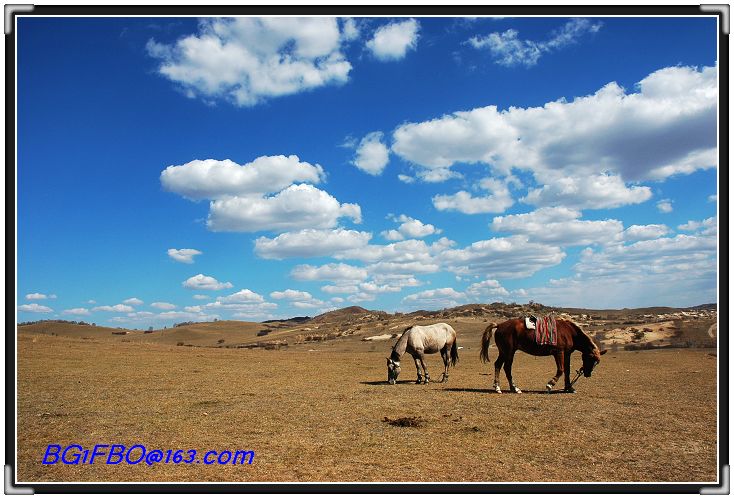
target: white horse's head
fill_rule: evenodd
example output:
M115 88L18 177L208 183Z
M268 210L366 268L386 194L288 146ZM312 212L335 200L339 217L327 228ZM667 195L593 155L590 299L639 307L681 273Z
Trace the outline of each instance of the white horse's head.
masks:
M399 375L401 370L399 361L395 361L391 358L387 358L387 364L388 384L395 384Z

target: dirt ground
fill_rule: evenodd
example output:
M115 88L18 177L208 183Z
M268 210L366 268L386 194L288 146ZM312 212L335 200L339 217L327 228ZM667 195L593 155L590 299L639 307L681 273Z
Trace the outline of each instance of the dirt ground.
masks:
M491 394L492 366L479 363L477 329L473 336L463 338L460 361L447 384L415 385L412 363L407 360L398 385L386 385L385 358L393 342L332 342L278 350L181 347L167 344L21 333L18 337L18 482L59 481L320 481L357 482L392 481L508 482L576 481L587 482L700 482L716 480L716 352L711 349L670 349L608 352L592 377L579 380L576 394L541 392L554 370L553 360L517 353L513 376L525 394ZM253 465L155 464L41 465L47 445L74 443L91 449L95 444L143 444L149 449L197 449L201 455L208 450L255 450ZM438 380L442 365L438 355L429 357L429 373ZM400 426L388 422L408 417L416 425ZM572 370L580 366L580 354L574 353Z

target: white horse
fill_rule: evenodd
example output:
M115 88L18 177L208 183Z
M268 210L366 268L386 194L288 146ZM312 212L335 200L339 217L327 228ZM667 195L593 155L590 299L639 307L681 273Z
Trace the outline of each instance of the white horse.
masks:
M446 382L448 378L449 363L455 366L458 361L458 348L456 342L456 332L450 325L443 323L432 324L434 325L422 326L417 325L406 328L393 348L391 356L387 358L388 380L389 384L395 384L400 372L400 357L407 352L413 356L417 371L417 384L430 382L430 378L424 362L424 354L432 354L440 351L445 367L441 382ZM421 370L423 370L424 377L422 381Z

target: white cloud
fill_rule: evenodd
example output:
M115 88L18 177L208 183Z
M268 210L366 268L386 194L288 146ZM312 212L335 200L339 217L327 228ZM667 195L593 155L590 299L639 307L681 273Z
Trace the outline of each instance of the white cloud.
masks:
M193 257L202 254L202 252L198 250L194 249L176 249L170 248L167 252L170 257L176 261L183 263L191 264L194 263Z
M86 308L73 308L71 309L63 310L62 313L64 315L71 315L86 316L90 315L90 311Z
M251 162L241 165L229 160L195 160L185 164L168 166L161 174L160 179L164 188L191 200L216 199L238 196L261 196L265 194L278 192L296 182L320 183L326 178L322 166L303 162L295 155L287 156L279 155L277 156L261 156Z
M290 186L274 196L263 198L232 197L213 201L210 206L210 212L207 224L212 231L233 231L250 232L268 230L280 232L308 228L326 229L336 226L339 219L343 217L350 218L356 223L361 223L361 209L357 204L340 203L328 193L306 184Z
M112 306L107 305L103 306L98 306L93 308L92 311L116 312L133 312L134 308L128 305L122 304L117 304Z
M549 179L546 185L536 189L531 189L521 201L538 206L553 206L562 205L572 208L590 208L595 209L614 208L626 205L641 203L651 198L652 192L648 186L634 186L628 187L619 176L601 174L583 177L568 177Z
M527 277L542 269L556 265L561 262L566 255L559 247L548 244L542 244L530 242L527 237L518 235L504 238L495 238L475 242L462 249L452 249L444 251L441 258L449 270L459 274L469 274L473 275L482 274L495 278L507 277L512 278Z
M393 133L392 151L426 172L449 171L454 164L481 164L491 169L495 176L510 175L513 169L531 172L538 187L529 192L526 201L541 206L563 205L578 208L606 208L641 202L651 198L649 187L628 183L649 180L661 180L675 174L682 174L717 166L716 151L717 68L668 67L651 73L637 85L636 92L628 93L616 83L609 83L593 94L567 101L563 99L537 107L500 110L494 105L458 112L425 122L401 124Z
M205 300L210 298L209 295L200 294L197 294L193 295L193 298L197 300Z
M717 217L711 217L704 220L698 221L689 221L685 224L679 225L678 228L679 230L688 231L700 231L701 234L706 235L715 235L717 232Z
M382 132L372 132L367 135L360 141L353 164L358 168L366 173L375 176L380 175L387 164L389 160L389 150L382 141L383 136Z
M500 299L508 296L511 294L496 280L491 279L471 284L465 293L473 298L481 298L485 300L494 299Z
M18 310L23 312L44 313L49 313L54 312L52 308L42 305L34 303L26 304L18 306Z
M324 17L288 18L266 17L236 17L232 18L206 18L200 21L198 33L185 36L169 46L150 40L147 45L148 55L161 61L158 70L160 74L181 86L189 97L200 97L205 100L222 99L239 106L252 106L270 98L292 94L328 85L341 84L347 81L351 66L341 51L343 41L353 39L357 34L355 22L342 22L342 33L336 18Z
M611 245L596 251L589 249L582 251L580 261L574 266L575 274L571 277L550 281L549 285L527 290L529 296L540 302L553 305L578 306L597 308L621 308L633 303L637 306L692 306L717 300L716 285L716 240L714 236L692 235L679 235L642 241L627 245Z
M48 298L46 294L40 293L30 293L25 295L26 300L41 300L46 299Z
M96 301L94 300L88 300L87 303L90 304L96 304Z
M664 199L657 202L656 205L657 208L660 213L669 213L673 211L672 200L668 199Z
M369 275L365 269L341 263L330 263L317 267L305 264L296 266L290 273L291 277L298 280L307 281L331 281L335 282L354 281L362 281Z
M415 182L415 178L404 174L398 174L398 179L402 182L408 184L412 184Z
M312 300L312 296L309 292L295 290L291 289L287 289L283 291L277 291L270 293L270 297L274 299L280 300L299 301L305 301Z
M414 50L417 46L419 23L414 19L410 19L400 22L395 22L382 26L375 31L373 38L366 43L367 47L377 59L385 61L396 60L404 58L408 50Z
M278 259L298 257L313 257L330 255L336 252L366 246L373 235L371 233L340 229L327 230L305 229L297 232L286 232L274 238L260 237L255 241L255 253L262 258L271 259Z
M354 284L344 284L342 285L325 285L321 287L321 290L326 293L333 294L345 294L356 293L358 290L358 286Z
M432 200L435 208L441 211L458 211L465 214L494 213L499 213L503 212L513 204L513 200L506 183L495 179L486 178L479 184L491 194L483 197L474 197L469 193L465 191L460 191L452 195L435 195Z
M431 224L425 224L419 220L403 214L398 217L394 218L394 221L401 223L397 230L393 230L383 231L381 234L384 238L393 241L399 241L408 238L421 238L436 234L440 234L442 231Z
M710 202L717 202L718 198L719 197L715 194L708 196L707 200Z
M200 306L187 306L183 308L185 312L194 313L201 313L202 311L202 307Z
M217 281L214 277L206 276L202 274L198 274L191 277L182 283L184 287L188 289L207 290L218 290L231 288L234 286L229 282L224 282L224 283Z
M466 299L465 293L459 292L450 287L444 288L428 290L405 296L401 302L413 306L417 306L433 308L447 308L456 306Z
M142 305L144 302L141 300L135 297L124 300L122 303L124 304L136 306Z
M245 304L251 303L258 304L265 302L263 296L259 294L248 289L243 289L235 293L225 296L217 297L217 301L223 303L230 304L228 303Z
M176 308L176 305L174 304L169 303L165 302L155 302L150 304L151 307L156 308L163 310L172 310Z
M601 22L593 23L587 19L575 18L567 22L559 29L554 31L549 39L541 42L519 39L517 30L511 29L501 32L494 32L484 37L477 36L470 38L467 42L476 49L488 49L498 64L508 67L522 65L529 67L536 64L542 55L555 51L577 42L579 38L585 34L597 32L603 26Z
M582 213L568 208L558 207L555 208L542 208L529 213L495 217L491 225L492 230L499 232L506 232L528 236L530 241L547 243L562 246L573 246L595 244L606 244L621 240L624 225L619 220L578 220Z
M670 230L665 224L650 224L648 225L633 225L627 228L624 232L624 237L625 241L635 241L655 239L659 238L668 234Z

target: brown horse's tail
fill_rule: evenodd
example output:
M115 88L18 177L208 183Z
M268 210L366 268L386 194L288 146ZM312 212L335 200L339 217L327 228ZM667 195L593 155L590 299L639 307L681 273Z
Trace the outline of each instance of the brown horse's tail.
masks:
M483 334L480 352L480 358L484 364L489 362L489 348L493 329L497 327L497 323L492 323L488 325Z
M455 366L459 359L457 342L455 341L454 341L451 348L450 354L450 358L452 366Z

